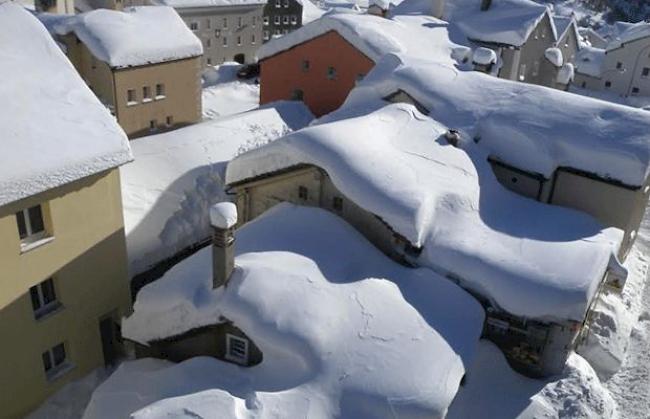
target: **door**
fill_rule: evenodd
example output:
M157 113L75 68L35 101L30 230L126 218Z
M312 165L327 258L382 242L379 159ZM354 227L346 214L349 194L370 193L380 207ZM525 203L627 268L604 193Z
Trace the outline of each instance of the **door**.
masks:
M112 317L109 316L100 320L99 326L105 366L112 366L117 359L118 353L115 324Z

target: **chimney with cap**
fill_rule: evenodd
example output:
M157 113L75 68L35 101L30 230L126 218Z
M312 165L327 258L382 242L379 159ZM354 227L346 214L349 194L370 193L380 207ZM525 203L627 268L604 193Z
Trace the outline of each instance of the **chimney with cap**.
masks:
M234 268L234 228L237 222L237 209L234 203L227 202L218 203L211 207L210 212L210 219L213 231L212 250L213 248L213 288L215 289L226 284Z

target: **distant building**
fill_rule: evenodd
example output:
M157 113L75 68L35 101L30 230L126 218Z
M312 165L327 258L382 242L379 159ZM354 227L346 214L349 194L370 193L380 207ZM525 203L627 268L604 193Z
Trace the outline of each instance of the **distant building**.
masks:
M615 38L610 41L604 49L592 47L579 54L577 62L577 73L575 81L576 86L599 91L611 92L623 97L650 96L650 23L643 22L633 25L629 25Z
M0 365L0 404L3 418L22 418L65 385L86 375L96 368L114 363L123 353L118 323L131 310L119 173L118 167L132 160L127 138L115 121L84 84L42 25L22 7L12 2L0 3L0 38L11 42L4 43L0 80L3 134L0 138L3 150L0 160L0 325L3 361Z
M208 0L151 0L155 3L173 7L179 14L188 27L201 41L203 45L203 55L202 62L203 66L212 66L231 61L242 63L250 63L255 62L255 55L263 40L263 10L266 0L237 0L233 1L221 0L216 1Z
M43 21L57 39L64 45L67 56L91 89L113 114L130 138L146 135L198 122L202 116L201 93L201 58L203 51L199 40L190 32L174 10L167 7L144 6L131 8L124 12L101 9L70 17L42 16Z
M308 0L269 0L264 7L263 14L264 25L263 34L264 43L268 41L273 37L285 35L299 28L303 25L303 2Z

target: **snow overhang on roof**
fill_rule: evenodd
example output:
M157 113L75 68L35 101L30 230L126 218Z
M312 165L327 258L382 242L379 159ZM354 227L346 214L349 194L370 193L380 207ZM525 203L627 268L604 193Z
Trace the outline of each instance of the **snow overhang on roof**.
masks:
M367 211L378 216L415 246L423 247L420 263L453 273L465 285L493 301L495 305L513 314L533 318L569 319L581 321L607 269L611 258L618 250L623 235L619 229L605 229L590 216L563 208L545 205L506 191L496 180L487 160L488 155L483 147L472 143L466 151L449 145L443 138L446 127L421 114L411 105L394 104L372 112L366 107L359 117L347 118L309 127L238 157L228 164L226 182L232 184L303 164L315 165L326 171L337 188L348 198ZM452 93L456 89L446 80L448 90ZM510 137L512 128L500 133ZM500 120L497 125L502 127L510 125Z
M602 74L604 61L606 53L604 49L597 48L589 46L583 46L577 54L576 59L576 72L597 78L600 78Z
M41 23L22 7L12 2L0 3L0 44L2 48L2 63L0 69L0 119L2 148L0 170L0 205L4 205L116 167L132 160L128 139L113 117L89 89Z
M142 6L127 8L122 11L99 9L78 15L59 17L44 16L43 19L52 32L59 35L75 34L98 60L105 62L112 68L125 68L197 57L203 54L202 43L190 30L173 8L164 6Z
M266 43L259 49L257 56L260 61L268 58L332 31L337 33L370 59L376 62L384 55L390 53L401 53L422 58L426 58L438 54L442 51L449 57L450 44L446 27L447 23L429 16L401 16L389 19L367 14L360 15L352 14L335 13L327 14L295 31Z

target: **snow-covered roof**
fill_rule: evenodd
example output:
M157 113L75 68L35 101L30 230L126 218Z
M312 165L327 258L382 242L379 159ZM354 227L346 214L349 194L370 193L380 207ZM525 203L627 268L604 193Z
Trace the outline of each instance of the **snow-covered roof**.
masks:
M195 57L203 54L202 43L189 29L173 8L162 6L143 6L127 8L122 11L100 9L78 15L58 17L44 15L43 20L54 34L63 35L73 33L78 37L96 58L107 63L114 68L120 68L144 65Z
M577 54L576 59L576 72L598 78L601 76L606 53L604 49L597 48L589 46L583 46Z
M132 159L127 138L115 120L89 89L41 23L21 6L12 2L2 2L0 6L0 62L0 118L2 150L0 160L0 206L121 165Z
M141 138L131 143L135 157L135 162L120 168L125 229L131 274L136 274L209 236L209 208L212 203L229 199L222 187L226 163L240 152L269 142L291 131L304 127L314 118L302 102L281 102L245 113L204 122L165 133Z
M140 290L134 305L134 313L122 323L124 336L144 343L162 337L174 336L197 327L220 323L225 318L244 331L263 352L263 363L251 369L242 369L214 360L202 368L213 381L203 389L218 388L236 395L255 393L256 402L248 406L262 417L273 417L272 412L282 412L282 417L335 417L350 418L379 417L410 417L409 412L424 417L443 418L457 391L460 381L473 359L483 325L483 310L476 300L452 282L425 268L407 268L389 259L340 218L324 210L281 204L236 231L236 269L227 286L212 290L212 251L207 247L175 266L164 277ZM171 395L166 389L149 399L151 386L134 385L130 380L97 392L87 411L126 417L136 409ZM140 417L156 417L175 404L167 401ZM186 379L180 377L159 381L164 386L183 387ZM134 406L126 400L139 400L140 406ZM202 362L195 358L184 364ZM244 390L237 385L253 386Z
M497 181L489 165L486 149L469 141L465 149L453 148L442 137L447 128L418 112L411 105L393 104L367 114L368 108L359 116L308 127L260 148L241 155L228 164L226 183L234 184L298 165L311 164L324 169L341 192L365 210L375 214L416 246L424 246L419 263L453 273L463 285L480 293L508 312L527 317L581 320L620 243L622 232L612 228L604 230L592 217L565 208L545 205L507 191ZM513 120L527 121L526 117L508 114L506 119L476 112L476 116L485 117L483 144L496 134L508 138L515 149L516 141L530 145L516 130ZM445 85L451 96L463 90L446 78L445 68L427 68L428 73ZM440 106L466 117L463 102L448 104L438 101L432 108L432 116L449 116L440 112ZM490 104L473 85L475 92L472 103ZM468 126L455 124L450 126L463 129ZM495 79L487 75L479 81ZM540 153L527 150L527 155ZM413 92L416 99L423 95Z
M450 44L446 28L447 23L428 16L399 16L391 19L365 14L361 15L355 14L334 13L326 15L288 34L268 42L261 47L257 53L258 59L262 60L332 31L336 32L372 60L376 62L384 55L390 53L401 53L421 58L426 58L434 55L450 57Z
M480 139L480 144L500 160L511 165L550 178L559 167L568 167L637 187L644 185L650 173L650 120L646 111L529 84L512 82L476 72L463 72L447 64L435 64L389 56L379 63L350 94L342 109L359 106L362 110L369 100L382 98L400 89L408 93L429 110L432 117L450 127L465 131L469 137Z
M326 11L317 6L310 0L297 0L303 6L302 15L302 25L305 25L309 23L322 17L325 12Z
M639 22L639 23L632 25L622 32L609 43L607 47L607 51L623 47L627 43L628 43L644 38L650 37L650 23L644 22Z
M552 15L552 21L555 27L557 36L557 41L564 37L565 33L571 28L572 28L577 36L576 40L580 38L579 37L577 23L574 16L566 16Z
M458 26L469 40L516 46L520 46L524 44L542 19L546 16L550 16L547 7L530 0L493 0L489 9L484 11L480 10L481 1L477 0L464 0L465 7L456 6L451 14L445 16L449 22Z
M152 0L154 4L157 4L172 7L177 9L207 7L228 7L255 6L267 4L267 0Z

